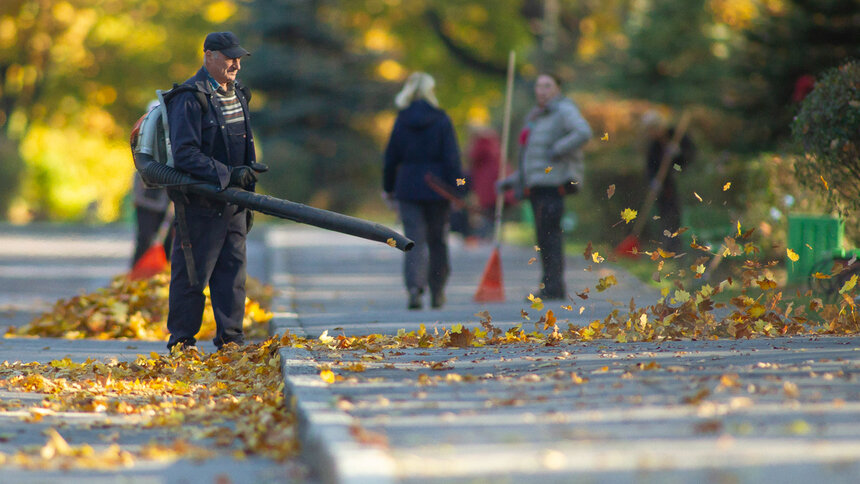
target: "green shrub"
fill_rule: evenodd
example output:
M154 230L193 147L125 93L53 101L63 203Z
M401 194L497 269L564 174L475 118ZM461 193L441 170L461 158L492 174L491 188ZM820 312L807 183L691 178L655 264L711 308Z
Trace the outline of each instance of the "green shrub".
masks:
M10 202L19 193L20 180L20 176L23 169L23 164L18 152L18 144L2 134L0 134L0 220L5 219L8 211Z
M816 82L814 90L803 100L799 113L792 124L792 135L803 155L795 163L795 171L799 182L810 189L824 194L843 216L849 211L860 208L860 62L853 60L841 66L824 72Z

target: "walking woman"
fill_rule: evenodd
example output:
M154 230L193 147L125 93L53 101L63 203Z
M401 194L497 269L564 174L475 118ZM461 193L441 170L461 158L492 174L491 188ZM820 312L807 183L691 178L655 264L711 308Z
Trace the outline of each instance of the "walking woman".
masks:
M383 176L383 197L396 203L406 236L415 242L414 249L405 253L404 277L408 295L408 309L422 309L425 290L429 287L431 307L440 309L445 303L445 286L450 270L447 241L449 226L449 202L430 187L426 180L429 175L453 187L457 187L457 179L462 177L459 150L453 126L447 114L439 108L434 92L435 82L431 75L415 71L407 80L403 88L395 97L395 104L399 110L385 153Z
M564 279L564 259L561 221L564 211L564 195L576 192L583 178L584 168L582 148L592 136L592 130L574 103L562 94L559 79L549 74L542 74L537 77L535 85L536 106L527 115L525 125L520 135L520 166L518 172L502 180L499 189L518 188L530 202L534 215L537 243L539 248L543 271L541 285L535 295L546 300L566 299L566 287Z

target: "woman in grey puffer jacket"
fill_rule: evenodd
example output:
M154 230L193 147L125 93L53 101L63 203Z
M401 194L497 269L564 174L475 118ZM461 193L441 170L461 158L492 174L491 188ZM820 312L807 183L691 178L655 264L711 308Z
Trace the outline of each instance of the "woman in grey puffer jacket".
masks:
M564 299L566 295L561 221L564 210L563 196L567 193L574 193L583 179L584 167L582 148L592 136L592 130L573 102L561 93L559 81L551 75L540 74L535 85L536 105L527 116L525 126L520 135L520 170L500 182L500 189L514 188L522 191L522 196L530 200L534 215L537 243L540 250L543 273L541 286L535 295L545 300Z

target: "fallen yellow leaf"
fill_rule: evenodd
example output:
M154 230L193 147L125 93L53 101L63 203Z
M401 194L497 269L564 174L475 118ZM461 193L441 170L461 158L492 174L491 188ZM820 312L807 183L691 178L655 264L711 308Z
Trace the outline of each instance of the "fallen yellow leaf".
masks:
M321 379L327 383L331 384L334 383L335 379L335 374L330 370L322 370L319 375Z

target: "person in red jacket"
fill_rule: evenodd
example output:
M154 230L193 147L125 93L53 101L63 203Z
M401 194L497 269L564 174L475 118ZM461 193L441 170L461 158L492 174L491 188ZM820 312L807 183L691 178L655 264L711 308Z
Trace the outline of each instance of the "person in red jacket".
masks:
M496 198L495 184L499 177L499 168L501 160L500 140L495 130L488 127L473 127L468 156L470 165L468 178L470 190L474 193L482 215L476 225L476 235L484 239L488 239L492 237ZM513 196L508 196L505 203L514 203ZM505 167L504 177L510 173L509 168Z

